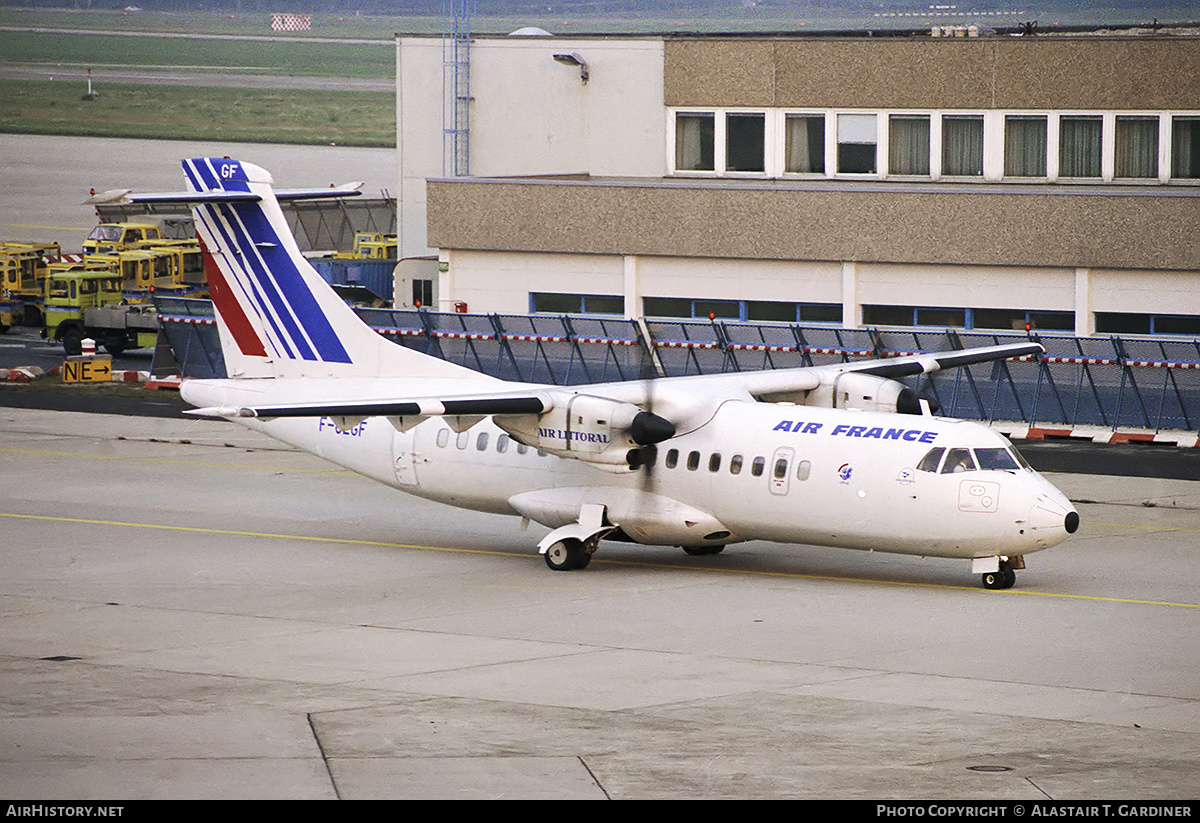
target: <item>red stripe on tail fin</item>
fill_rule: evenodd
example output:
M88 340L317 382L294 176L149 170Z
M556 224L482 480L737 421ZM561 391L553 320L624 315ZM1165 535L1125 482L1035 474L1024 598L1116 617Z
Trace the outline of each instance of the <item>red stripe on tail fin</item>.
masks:
M233 293L207 247L201 242L203 264L213 303L244 356L266 356L265 346Z

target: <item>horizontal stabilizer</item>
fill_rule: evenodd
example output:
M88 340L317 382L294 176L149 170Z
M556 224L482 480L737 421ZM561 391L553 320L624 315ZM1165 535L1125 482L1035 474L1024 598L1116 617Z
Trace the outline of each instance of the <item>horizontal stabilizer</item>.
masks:
M262 198L258 195L245 191L212 190L157 193L134 193L130 190L112 190L88 197L83 204L96 205L160 204L198 204L248 202L259 202ZM361 196L361 181L336 187L305 189L278 190L273 193L278 201L289 201L344 198Z

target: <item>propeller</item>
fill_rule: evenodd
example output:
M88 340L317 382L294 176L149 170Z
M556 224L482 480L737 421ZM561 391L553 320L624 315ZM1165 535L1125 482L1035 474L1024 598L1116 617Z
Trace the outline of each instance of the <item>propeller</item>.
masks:
M629 450L627 457L630 467L641 475L643 492L653 492L653 476L658 460L658 444L675 436L677 432L675 425L655 412L656 400L655 385L657 378L666 374L651 342L652 338L643 317L639 316L636 321L644 353L641 366L644 401L644 411L635 416L629 435L641 448Z

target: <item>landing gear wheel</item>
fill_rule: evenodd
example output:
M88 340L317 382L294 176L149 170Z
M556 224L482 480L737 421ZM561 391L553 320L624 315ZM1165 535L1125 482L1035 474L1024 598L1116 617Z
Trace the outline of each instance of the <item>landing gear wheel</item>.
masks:
M684 552L691 556L707 556L719 554L723 551L724 545L717 545L715 546L687 546L683 547Z
M986 589L995 590L1000 590L1012 588L1016 580L1016 573L1007 562L1002 561L997 572L983 573L982 578L983 585Z
M574 539L565 539L556 542L549 547L545 553L545 562L550 569L557 571L565 571L585 568L590 562L591 554L585 550L583 543Z

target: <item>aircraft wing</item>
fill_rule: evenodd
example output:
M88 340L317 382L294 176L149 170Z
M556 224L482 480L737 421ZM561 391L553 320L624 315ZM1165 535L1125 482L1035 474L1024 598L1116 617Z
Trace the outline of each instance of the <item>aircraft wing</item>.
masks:
M801 368L693 376L571 387L510 383L504 392L487 391L466 395L365 398L329 397L319 401L210 407L185 412L192 415L260 419L330 417L340 430L351 428L369 417L385 417L403 431L431 417L444 417L452 428L461 432L490 415L501 427L526 443L559 454L597 462L624 465L628 448L651 446L703 425L723 401L735 398L804 402L800 395L836 381L839 375L849 373L869 374L886 380L1001 359L1038 354L1044 350L1034 342ZM577 442L583 435L589 443L604 443L605 456L582 450ZM563 441L561 449L545 438ZM896 385L899 391L911 393L907 388Z
M185 414L210 417L249 418L267 419L305 417L340 417L356 419L378 416L392 417L475 416L540 414L553 407L553 399L545 393L533 391L528 393L485 394L469 397L387 399L362 401L334 400L324 402L253 406L209 407L184 411Z
M753 395L766 398L816 388L826 375L850 372L866 374L893 379L945 370L974 364L1044 353L1044 347L1032 341L1019 343L924 354L916 354L819 366L756 372L742 372L720 376L737 380Z
M333 399L310 403L270 404L259 406L212 407L186 411L191 415L269 419L287 417L330 417L363 418L375 416L404 417L522 415L538 415L566 404L581 393L644 407L657 394L683 392L720 397L752 395L766 399L814 389L831 375L850 372L873 375L890 379L933 372L974 364L1043 353L1044 347L1031 341L1014 344L806 367L656 379L570 388L531 385L500 393L442 397L403 397L367 400Z

